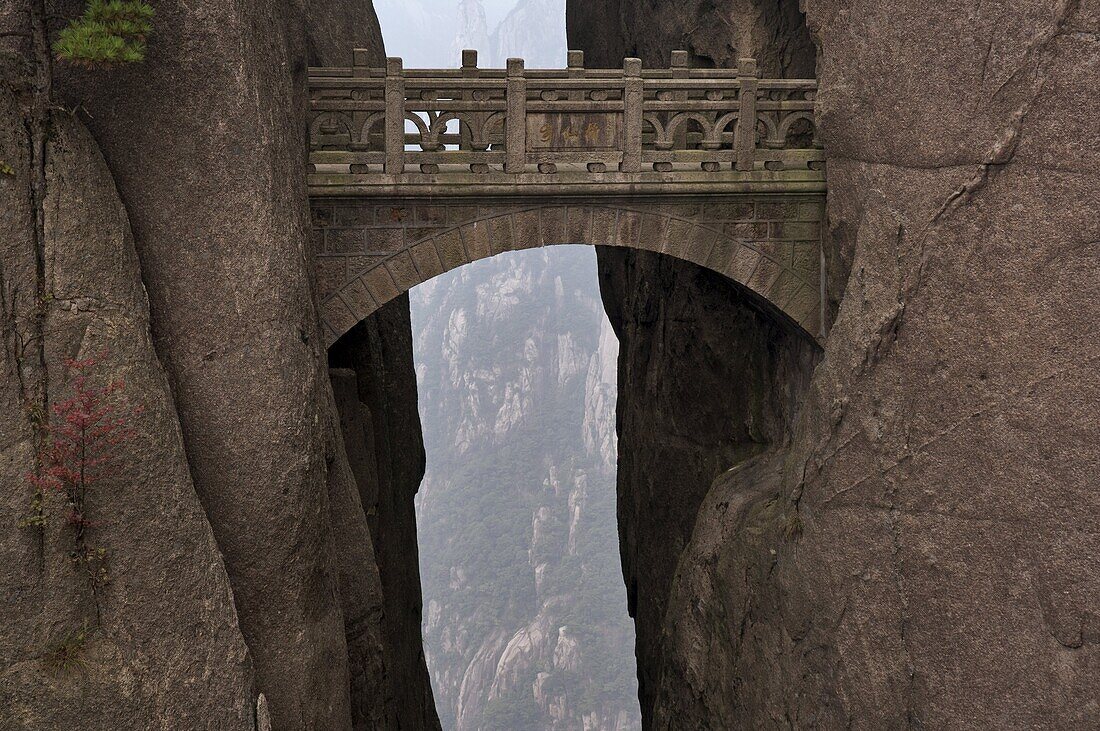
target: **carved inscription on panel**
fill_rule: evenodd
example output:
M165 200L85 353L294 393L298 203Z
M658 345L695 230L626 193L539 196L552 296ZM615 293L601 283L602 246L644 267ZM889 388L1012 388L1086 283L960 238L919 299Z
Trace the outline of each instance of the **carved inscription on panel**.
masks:
M621 114L612 113L532 113L527 116L527 138L529 150L614 150L621 149Z

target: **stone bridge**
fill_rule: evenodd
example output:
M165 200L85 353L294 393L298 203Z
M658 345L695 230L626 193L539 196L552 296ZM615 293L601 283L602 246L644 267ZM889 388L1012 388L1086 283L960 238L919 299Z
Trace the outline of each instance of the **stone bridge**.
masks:
M816 80L758 78L754 59L742 59L736 69L688 69L686 52L673 52L669 69L642 69L639 59L626 59L622 69L585 69L581 52L570 51L566 69L525 69L522 59L509 59L507 69L478 69L476 52L464 51L460 69L404 70L400 59L388 59L386 68L370 68L367 51L356 51L352 68L310 68L309 189L323 324L330 344L379 307L423 281L460 265L508 251L558 244L623 246L665 253L712 269L741 284L813 337L822 340L823 273L820 239L825 189L824 154L815 140L814 111Z

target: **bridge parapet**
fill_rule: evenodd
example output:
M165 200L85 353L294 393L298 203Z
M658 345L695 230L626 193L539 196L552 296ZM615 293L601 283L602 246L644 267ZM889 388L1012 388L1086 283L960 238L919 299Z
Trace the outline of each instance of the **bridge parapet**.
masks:
M812 79L759 79L754 59L742 59L736 69L689 69L686 52L674 52L669 69L643 69L640 60L627 58L621 69L585 69L581 51L570 51L566 69L526 69L522 59L509 59L506 69L478 69L476 51L464 51L460 69L403 69L401 58L389 58L385 68L369 67L367 51L356 51L351 68L310 68L310 195L345 195L372 191L391 195L570 194L752 192L815 193L824 191L824 154L816 140L813 111L818 82Z

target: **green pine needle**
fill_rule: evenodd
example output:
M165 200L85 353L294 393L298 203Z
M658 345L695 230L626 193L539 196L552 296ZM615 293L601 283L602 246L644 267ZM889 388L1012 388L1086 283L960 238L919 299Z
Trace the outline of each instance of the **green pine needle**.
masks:
M146 49L146 39L152 31L153 8L146 3L132 0L89 0L83 15L61 31L53 47L58 60L91 67L140 62L144 60Z

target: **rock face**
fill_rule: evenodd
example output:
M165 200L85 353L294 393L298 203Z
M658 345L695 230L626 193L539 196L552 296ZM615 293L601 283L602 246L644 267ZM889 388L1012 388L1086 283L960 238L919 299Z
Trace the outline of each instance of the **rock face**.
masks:
M330 349L330 363L341 370L333 370L333 383L349 462L369 528L368 545L373 537L372 565L377 564L383 601L381 626L384 663L383 691L387 698L387 723L377 728L426 729L439 727L425 662L421 631L422 605L414 499L424 473L424 448L421 436L413 358L408 296L394 301L356 327ZM369 672L363 681L371 681Z
M647 252L599 248L599 271L605 306L620 339L618 511L623 568L637 633L637 651L643 721L652 728L654 703L670 661L662 635L690 617L690 604L670 614L674 576L694 533L697 517L715 478L748 460L769 461L771 454L789 444L795 416L818 353L805 334L799 334L726 278L684 261ZM671 50L686 49L695 66L732 66L740 56L758 57L763 75L813 77L814 49L795 3L768 4L747 15L741 2L682 3L670 8L653 8L652 3L623 1L606 4L568 3L569 46L585 50L587 66L618 67L625 55L640 55L645 66L667 66ZM714 679L727 677L720 666Z
M599 271L605 304L620 341L618 427L619 438L618 501L620 547L631 612L636 622L641 706L646 720L667 661L661 645L672 582L682 551L692 538L698 512L714 479L735 465L788 442L794 416L817 353L814 344L762 311L737 285L711 271L652 252L632 251L621 257L601 255Z
M92 127L130 214L152 310L154 343L166 366L178 408L195 485L225 559L244 636L255 661L256 687L269 699L274 728L347 726L350 715L345 630L332 558L338 542L328 527L326 458L333 452L331 398L311 297L306 243L302 137L306 62L340 62L355 45L380 48L369 4L314 3L307 11L292 3L216 2L197 5L166 3L157 5L156 40L141 67L116 69L109 75L73 71L61 80L61 95L88 108ZM59 15L73 15L81 2L59 3Z
M849 698L841 709L872 724L908 717L934 727L967 719L975 726L1093 726L1100 716L1094 681L1100 658L1100 577L1086 567L1100 552L1100 508L1093 488L1097 464L1095 404L1100 264L1100 223L1091 212L1099 196L1096 147L1081 144L1100 127L1096 106L1081 107L1100 73L1100 9L1091 3L1029 2L959 14L896 3L888 13L871 3L808 2L807 18L822 47L823 132L829 153L834 243L852 258L852 273L810 402L798 462L807 468L801 490L807 541L788 564L805 572L816 557L848 571L814 571L810 589L838 613L847 605L844 621L830 633L846 672L829 685ZM854 673L849 660L866 656L868 644L883 648L876 675ZM873 45L858 40L869 31L881 40Z
M673 581L662 630L660 666L641 668L653 679L647 716L652 728L769 726L1030 728L1095 726L1100 715L1093 683L1100 661L1100 582L1088 566L1100 552L1096 532L1100 510L1090 483L1099 462L1095 438L1097 331L1100 278L1097 219L1087 211L1100 195L1095 170L1096 109L1082 104L1099 72L1096 5L1066 1L930 8L924 3L804 0L808 23L819 48L821 134L829 157L828 288L836 319L788 448L748 461L715 482L703 500ZM590 17L623 29L617 45L589 38L595 48L667 50L697 37L709 48L711 29L681 32L679 19L710 11L716 3L684 3L658 14L652 27L672 29L642 37L635 4L622 1L609 17ZM715 363L689 351L676 364L698 379L715 370ZM750 27L760 15L718 2L735 27ZM590 3L570 3L571 33L582 34ZM625 430L619 448L624 460L634 448ZM683 296L672 290L662 293L667 304ZM673 366L651 365L666 378Z
M0 387L0 523L6 528L0 551L0 728L118 728L122 718L129 728L159 728L167 718L180 728L253 729L254 696L251 663L238 624L229 578L193 484L168 383L149 335L149 309L127 216L100 152L83 126L65 113L53 112L42 168L31 155L32 93L13 64L0 78L0 217L0 330L3 334ZM95 483L86 503L87 545L103 549L108 580L94 582L69 556L78 546L67 503L59 490L46 490L40 524L25 525L36 513L27 473L35 471L35 446L46 422L57 432L61 425L51 408L72 396L73 373L62 364L66 358L98 360L86 373L97 386L123 379L125 402L145 409L131 420L134 435L109 450L111 470ZM31 191L40 172L44 187L42 228L36 236Z
M139 66L91 71L58 66L53 74L56 97L86 117L99 149L75 132L56 138L49 158L70 163L47 188L65 208L54 226L66 239L55 272L73 280L35 289L34 247L21 240L4 265L20 307L4 326L19 328L36 316L36 302L59 303L91 324L84 342L68 333L63 345L47 339L44 364L117 339L128 361L111 356L111 373L132 371L151 400L139 463L157 473L137 484L169 496L145 515L141 496L119 522L118 576L134 614L105 615L104 652L114 695L96 699L97 714L69 723L50 704L18 706L32 728L38 719L86 728L117 727L120 718L142 728L165 722L191 727L252 728L259 693L274 729L391 727L401 704L417 692L399 669L406 666L383 621L385 579L378 570L362 498L342 442L313 300L304 177L305 70L308 63L347 63L352 47L366 47L382 60L381 38L369 1L353 3L159 2L147 60ZM28 442L19 421L21 372L8 366L4 445L12 476L27 470ZM76 620L45 612L40 626L12 628L37 648ZM24 30L34 3L18 3L0 13L6 46ZM78 14L84 2L63 0L44 9L57 21ZM430 704L415 702L407 728L431 727ZM145 549L133 546L144 531L174 519ZM6 666L26 659L33 649L5 644ZM0 178L22 206L28 183ZM408 342L407 310L396 342ZM77 141L83 146L73 160L62 155ZM58 694L75 693L73 684L57 683ZM14 220L29 215L17 205L11 209ZM111 337L93 336L104 321ZM30 573L12 581L31 587ZM26 687L12 686L23 704ZM138 644L146 655L131 659ZM401 396L414 405L414 390Z
M569 28L591 65L618 65L627 53L662 66L673 48L687 47L696 65L726 65L751 54L768 74L807 76L817 66L822 138L829 154L828 284L832 333L808 387L814 348L726 282L658 256L600 253L606 303L623 341L620 499L624 562L637 624L644 721L652 728L858 727L1089 728L1099 723L1100 601L1096 421L1100 280L1095 80L1100 74L1097 3L1071 0L936 4L911 0L803 0L805 25L794 0L605 1L569 5ZM339 422L313 302L304 182L304 77L308 62L345 63L354 45L383 52L368 2L157 2L156 32L144 65L103 72L58 69L57 101L84 108L90 132L40 103L6 58L0 92L1 354L0 466L4 608L0 640L0 727L214 727L339 729L434 725L414 636L417 606L408 509L419 465L401 307L372 326L335 377L345 409ZM46 409L68 393L61 358L100 352L104 376L123 377L146 410L113 475L92 498L91 534L107 551L111 580L94 591L68 558L64 504L48 492L45 529L12 527L33 508L23 474L33 465ZM581 641L537 617L503 643L513 668L539 653L557 668L574 668ZM20 46L27 12L42 5L20 0L0 8L3 49ZM535 676L532 697L560 715L564 706L546 678ZM82 1L46 2L51 18L75 16ZM358 404L362 440L347 440ZM496 687L520 687L507 671Z
M671 50L687 50L693 67L733 67L741 57L755 57L763 75L782 78L813 78L815 49L796 0L690 0L670 4L661 0L607 0L597 3L567 0L566 12L569 47L586 51L586 65L595 68L620 68L624 57L640 57L646 67L667 68Z

